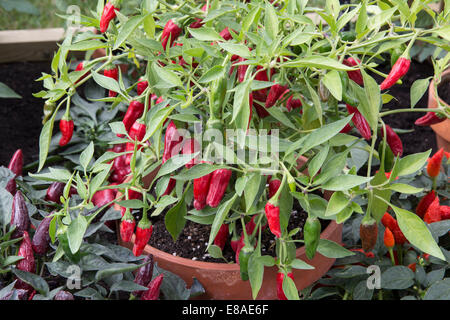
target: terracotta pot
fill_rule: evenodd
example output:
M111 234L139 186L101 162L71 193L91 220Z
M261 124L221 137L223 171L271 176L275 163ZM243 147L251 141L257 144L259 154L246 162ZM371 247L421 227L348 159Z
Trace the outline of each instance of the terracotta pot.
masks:
M437 145L438 149L443 148L446 152L450 152L450 119L446 119L446 120L440 123L431 126L436 135ZM430 83L428 91L429 95L428 96L428 108L437 108L438 106L437 98L435 92L435 83L433 79ZM447 83L447 85L450 85L450 69L447 69L442 75L442 79L441 83ZM439 98L441 103L449 107L449 105Z
M250 281L241 281L239 265L235 263L216 263L196 261L176 256L159 250L147 244L144 250L143 254L147 255L152 254L160 267L178 275L186 282L188 286L192 285L194 276L202 284L205 289L206 293L197 298L204 300L208 299L223 300L252 300ZM305 261L309 264L315 267L315 269L309 270L303 270L293 269L294 278L297 289L301 290L309 286L314 282L321 278L331 267L335 260L325 257L317 253L311 261L306 257L305 248L301 247L296 250L296 257ZM275 265L274 267L265 267L264 272L264 280L257 298L259 300L272 300L277 299L276 292L276 277L278 269ZM329 224L321 234L321 238L341 243L342 239L342 225L331 220ZM118 234L119 244L132 249L135 239L134 234L130 242L123 242ZM306 161L306 157L297 162L302 166ZM325 192L324 197L329 199L331 192ZM146 179L146 183L150 181L154 178L154 174L150 179Z

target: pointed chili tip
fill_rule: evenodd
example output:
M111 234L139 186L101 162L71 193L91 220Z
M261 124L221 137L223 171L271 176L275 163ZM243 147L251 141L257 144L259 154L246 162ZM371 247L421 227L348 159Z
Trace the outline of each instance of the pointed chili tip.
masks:
M8 170L9 169L18 176L22 175L23 161L23 154L22 149L18 149L13 155L8 166Z

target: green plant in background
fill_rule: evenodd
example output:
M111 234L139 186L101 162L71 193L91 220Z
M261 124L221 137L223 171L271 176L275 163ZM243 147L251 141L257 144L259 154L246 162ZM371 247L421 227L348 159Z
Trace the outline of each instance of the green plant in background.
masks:
M120 232L125 242L130 239L136 225L148 224L147 219L163 214L166 228L175 241L188 221L212 226L208 241L208 253L215 258L223 258L222 249L216 238L223 226L227 226L228 236L237 240L235 262L240 263L242 280L250 280L254 299L258 296L266 267L276 266L279 272L278 295L280 299L299 299L294 277L295 269L310 269L314 267L295 256L296 244L304 244L311 259L318 253L331 258L343 258L354 253L332 241L321 239L318 219L343 223L354 220L372 226L360 234L370 240L365 251L372 250L378 236L377 227L389 207L393 209L401 231L413 247L443 263L447 258L429 228L411 209L396 202L396 198L423 192L423 187L414 187L431 151L403 156L399 136L383 122L383 117L396 112L422 112L427 110L403 106L386 112L382 107L391 97L387 92L409 69L411 48L416 40L428 41L448 51L448 9L434 16L433 29L416 27L416 15L428 6L417 0L410 8L406 1L397 1L395 5L365 1L347 5L331 0L325 2L323 9L312 7L308 1L265 2L212 1L208 2L144 0L130 12L117 1L99 1L89 15L81 15L81 24L90 27L105 27L104 33L85 32L67 35L51 63L52 73L43 75L44 90L35 95L54 106L41 132L38 172L26 179L52 181L65 184L65 195L53 214L51 236L60 257L78 263L85 251L83 238L101 210L94 208L97 191L118 190L122 196L115 200L122 214L112 216L122 219ZM53 128L62 114L69 114L77 121L73 144L84 148L78 158L79 149L66 156L72 163L68 168L48 167L48 154L57 149ZM251 162L251 154L259 151L251 139L269 129L272 146L279 146L276 155L257 157ZM294 202L309 215L304 239L295 238L300 228L288 228ZM406 46L388 76L376 69L388 52L401 45ZM195 139L195 127L200 125L226 136L227 141ZM86 52L83 67L77 70L65 61L70 51ZM276 258L262 251L262 233L269 233L275 242ZM433 111L443 120L449 117L450 110L443 106ZM306 14L318 13L326 23L315 24ZM443 180L433 179L432 190L441 193ZM373 77L373 72L390 79L380 86ZM149 186L143 181L151 172L158 172ZM84 84L91 91L81 98L77 93ZM105 49L105 56L92 58L93 50ZM329 201L323 198L320 190L334 191ZM435 64L447 67L450 53ZM308 162L299 168L297 160L302 155ZM216 160L226 155L233 162L226 163ZM106 143L121 150L104 151ZM248 158L239 158L239 151L248 152ZM118 110L126 111L124 118L116 117ZM280 182L271 192L270 181ZM135 102L141 102L139 112L134 111ZM78 195L69 197L71 185ZM125 118L132 113L131 127ZM355 26L348 32L342 30L347 26ZM139 224L134 220L147 214ZM237 130L234 137L226 129ZM35 188L22 185L30 193ZM207 157L213 151L217 158ZM115 178L122 169L127 172Z

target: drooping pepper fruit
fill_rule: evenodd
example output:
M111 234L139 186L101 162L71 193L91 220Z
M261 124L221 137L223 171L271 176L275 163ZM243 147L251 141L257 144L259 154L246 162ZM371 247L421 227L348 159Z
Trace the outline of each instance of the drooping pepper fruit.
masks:
M182 154L185 155L194 154L200 151L201 146L197 140L193 138L189 138L184 141L184 142L182 150ZM200 159L200 153L199 155L195 157L184 166L188 169L199 163Z
M270 231L277 237L281 237L280 216L280 208L277 200L269 200L266 204L265 207L265 213L268 223ZM270 202L275 201L275 203Z
M43 118L42 123L43 125L49 120L53 113L56 108L56 103L52 101L48 100L44 103L43 112Z
M128 133L130 129L131 129L132 125L141 117L144 111L145 105L138 101L134 100L132 101L131 101L123 119L123 123Z
M237 72L238 78L238 80L241 84L245 79L245 75L248 68L248 65L244 65L244 64L242 65L238 65ZM245 58L239 56L238 63L240 63L246 60Z
M143 263L147 263L147 264L138 269L137 273L136 274L134 282L139 285L143 286L147 286L151 280L152 278L153 271L154 265L154 259L152 254L149 254L144 258ZM136 291L132 292L133 296L138 297L142 295L145 291L143 290L141 291Z
M133 248L133 254L136 256L140 256L151 237L153 229L153 226L145 213L138 224L138 225L136 229L136 235L135 242Z
M387 143L395 156L397 156L401 157L403 153L403 146L400 138L389 125L385 125L386 129L386 139ZM384 135L384 131L385 130L381 129L381 136L383 139Z
M434 112L427 112L424 116L419 118L415 121L415 125L420 126L428 126L432 125L437 124L446 120L447 118L443 116L439 116Z
M206 201L208 194L211 179L213 174L211 173L210 173L206 175L199 178L194 179L193 186L193 191L194 199L193 204L196 210L202 210L206 205Z
M252 246L248 245L244 245L240 251L239 254L239 261L241 281L246 281L249 279L248 270L248 264L250 256L254 253L254 249Z
M432 223L436 222L441 221L441 215L439 198L437 195L435 198L428 208L424 216L423 221L429 224Z
M16 266L18 270L26 271L31 273L35 273L36 269L36 267L32 245L29 235L27 231L23 231L23 239L19 248L18 255L19 256L25 258L18 262Z
M161 273L150 282L147 286L148 290L143 293L141 297L141 300L156 300L159 298L160 294L160 288L163 281L164 275L165 274Z
M167 44L170 37L170 45L168 46L172 46L173 42L178 38L182 31L182 30L174 21L170 19L166 24L163 30L161 38L161 43L164 49L166 50L167 48Z
M138 120L133 123L130 129L129 134L131 140L136 142L137 143L141 142L144 138L146 133L146 125ZM126 145L126 151L134 151L135 142L127 142ZM126 165L130 165L132 156L132 153L128 153L126 157L126 162L125 160ZM142 147L142 145L138 145L136 150L140 150Z
M206 200L206 204L213 208L217 207L220 203L224 195L228 185L230 179L232 174L232 171L228 169L218 169L213 172L211 177L210 184Z
M347 123L344 128L339 132L342 133L347 133L351 131L352 129L352 128L349 123Z
M265 108L269 108L273 106L278 100L282 99L283 96L289 92L288 86L284 85L274 84L270 89L267 98L265 102Z
M380 90L384 90L389 88L391 87L408 72L410 65L411 61L408 59L404 57L400 57L396 62L387 76L380 86Z
M440 206L440 216L441 220L445 220L450 219L450 206L447 206L443 205L445 206Z
M135 228L136 223L134 218L131 213L129 208L126 208L120 224L120 231L121 239L125 242L130 242Z
M443 158L444 152L443 148L442 148L432 156L428 161L427 167L427 171L428 175L432 178L434 178L438 176L441 168L441 163Z
M83 71L85 66L85 62L83 61L84 62L80 62L75 69L75 71ZM77 83L87 77L90 73L91 72L86 72L85 74L78 79L75 83Z
M147 89L148 85L148 81L147 81L142 77L140 78L139 79L137 85L137 94L140 95Z
M221 31L219 35L225 40L227 41L232 39L232 36L227 26L226 28Z
M52 216L46 216L40 223L33 237L32 242L32 248L34 252L40 255L45 255L48 250L50 242L49 229L50 224L53 218Z
M387 212L383 215L381 221L385 228L389 228L392 233L393 233L396 245L397 244L402 245L407 242L407 240L400 228L396 219L393 217Z
M48 188L46 193L45 200L50 202L54 202L60 204L61 202L60 198L63 194L64 188L65 188L65 184L61 182L53 182Z
M368 122L367 121L364 117L358 110L358 109L348 104L346 104L347 109L349 114L353 114L352 121L355 127L360 133L363 138L367 140L371 140L371 129Z
M260 102L264 103L266 101L267 97L267 93L266 93L261 90L257 90L252 92L253 100L253 106L256 110L258 115L260 118L264 118L270 115L268 111L265 108Z
M321 226L320 222L316 217L312 217L308 216L304 226L304 242L307 256L310 260L314 258L319 243L321 231Z
M348 77L356 83L361 86L365 85L364 84L363 78L360 70L355 70L353 71L347 71ZM349 57L349 58L344 59L343 64L348 66L353 67L357 66L361 63L359 59L355 60L353 57Z
M416 272L416 263L412 263L408 265L408 267L411 271Z
M165 191L162 196L169 195L175 187L176 185L176 180L172 178L170 178L169 181L168 185Z
M162 159L162 163L164 163L168 160L173 156L178 154L180 151L183 138L179 133L175 124L173 121L170 121L165 133L164 147L164 151Z
M104 76L110 78L111 78L117 81L118 79L119 74L117 73L119 72L117 67L113 66L112 66L104 69ZM118 93L111 90L109 90L108 96L111 97L116 97Z
M375 246L377 240L378 230L377 221L369 216L369 218L364 218L360 225L360 238L362 243L362 247L365 252L367 252L372 251L372 250Z
M70 141L73 135L74 127L74 122L71 118L70 115L66 115L60 120L59 125L60 131L62 135L60 140L59 143L60 146L64 146L68 144Z
M55 295L53 300L74 300L74 297L70 292L62 290Z
M11 214L10 227L15 226L16 228L12 236L13 238L17 238L21 236L24 232L28 231L30 225L30 221L28 209L24 198L21 192L17 191L13 198L12 209Z
M15 174L14 178L8 181L7 185L6 186L6 190L10 192L13 195L15 195L17 188L15 179L19 176L23 175L22 174L23 162L23 154L21 149L18 149L13 155L9 163L8 168L10 170Z
M269 199L273 197L278 190L281 184L281 180L277 179L271 179L269 182L269 188L268 197Z
M277 296L279 300L288 300L283 290L283 284L285 273L281 271L280 270L277 274L276 280L277 284ZM287 276L293 280L294 280L294 277L292 272L288 272L290 273L287 273Z
M393 234L389 228L387 227L386 226L383 239L385 247L389 249L389 248L393 248L395 244L395 239Z
M433 190L432 190L428 193L421 199L416 208L416 213L422 220L428 208L434 200L436 197L435 191Z
M103 190L98 191L92 196L91 200L94 205L95 206L100 208L110 202L114 201L116 194L115 189L105 189ZM112 203L109 205L112 206Z
M115 10L119 11L120 9L120 4L121 0L110 0L104 7L102 15L100 21L100 29L101 33L103 33L107 30L111 20L113 20L116 16Z
M286 103L286 107L289 112L294 109L303 107L302 106L302 103L300 99L294 99L294 97L293 95L289 97ZM302 110L300 110L300 113L302 113Z
M228 224L222 224L214 240L214 244L219 247L223 250L227 239L229 234L229 228Z

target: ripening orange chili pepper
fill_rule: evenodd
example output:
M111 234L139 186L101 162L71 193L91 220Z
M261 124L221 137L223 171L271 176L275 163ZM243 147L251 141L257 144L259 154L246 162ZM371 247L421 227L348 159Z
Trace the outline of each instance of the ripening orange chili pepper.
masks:
M442 148L434 154L428 161L427 168L427 172L429 176L433 178L438 176L439 174L444 153L444 149Z
M384 244L387 248L391 248L394 247L395 243L394 235L393 234L389 228L385 228L384 236L383 241L384 239Z

